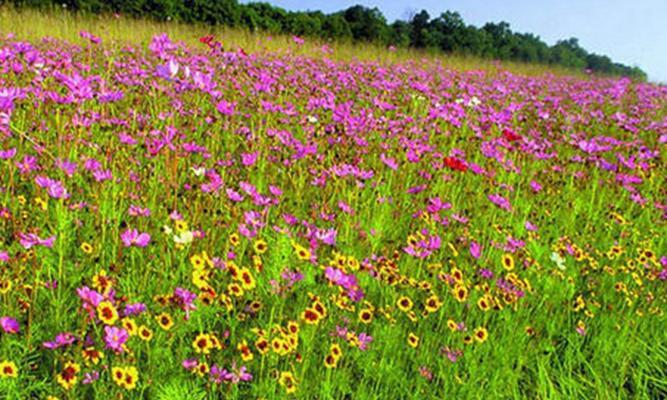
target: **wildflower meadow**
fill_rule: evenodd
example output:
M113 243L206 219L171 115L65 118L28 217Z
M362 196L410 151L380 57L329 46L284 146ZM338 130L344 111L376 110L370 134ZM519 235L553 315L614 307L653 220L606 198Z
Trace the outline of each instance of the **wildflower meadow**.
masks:
M76 41L50 37L28 38L0 29L0 399L79 399L663 399L667 397L667 332L664 314L667 296L667 193L665 159L667 136L667 87L623 78L511 71L502 67L451 69L444 58L338 59L335 46L310 45L301 38L288 38L280 48L251 51L209 34L187 43L158 32L148 41L119 41L83 29Z

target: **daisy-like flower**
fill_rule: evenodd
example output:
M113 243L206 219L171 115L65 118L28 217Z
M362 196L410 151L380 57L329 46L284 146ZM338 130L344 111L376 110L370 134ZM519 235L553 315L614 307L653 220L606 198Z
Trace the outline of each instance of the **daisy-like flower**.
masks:
M0 362L0 378L16 378L18 375L18 369L15 363L11 361L4 360Z
M99 303L97 307L97 316L104 324L109 325L113 325L117 321L119 317L118 312L113 304L110 301L106 300Z
M295 379L292 373L288 371L284 371L280 373L278 382L281 386L285 388L285 389L288 394L295 393L297 389L297 384Z
M5 333L11 334L15 334L19 333L20 329L20 326L18 322L13 318L6 316L2 316L4 317L0 317L0 326Z
M163 330L168 331L174 324L172 317L169 314L165 313L161 313L155 317L159 325Z
M56 380L65 390L69 390L75 386L78 380L78 373L80 370L79 364L72 362L66 362L62 371L56 375Z
M125 247L129 247L133 246L140 247L146 247L150 242L151 238L148 233L141 233L136 229L128 229L121 234L121 239Z
M105 332L104 339L106 347L118 353L124 352L124 343L128 340L129 336L128 332L125 329L111 326L106 326L104 330Z

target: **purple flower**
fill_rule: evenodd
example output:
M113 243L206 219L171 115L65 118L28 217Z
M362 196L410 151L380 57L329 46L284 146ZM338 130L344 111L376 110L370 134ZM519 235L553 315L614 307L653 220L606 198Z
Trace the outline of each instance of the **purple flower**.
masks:
M92 383L98 380L100 375L98 371L93 371L91 372L86 372L84 375L84 379L82 380L82 384L87 385Z
M112 326L105 326L105 334L104 339L106 347L116 352L120 353L124 351L123 347L124 343L128 340L129 336L128 332L125 329Z
M488 199L493 203L502 209L506 210L507 211L511 211L511 205L509 201L510 200L508 200L502 196L497 194L490 194L492 195L488 195Z
M475 241L472 241L470 244L470 252L472 256L476 259L479 259L481 255L481 251L482 249L480 244Z
M147 233L139 233L137 229L128 229L123 233L121 235L121 239L126 247L134 246L139 247L146 247L149 243L151 239L150 235Z
M242 164L245 166L250 166L254 165L257 160L259 153L258 151L251 153L243 153L241 154Z
M69 346L75 342L76 340L75 336L67 332L63 332L65 333L60 333L56 335L55 339L52 341L43 342L43 347L53 350L61 347L65 347Z
M26 249L30 249L31 247L39 245L44 246L48 248L52 247L57 236L52 236L46 239L41 239L36 235L32 233L27 234L19 232L18 235L20 244Z
M244 197L239 193L230 188L227 188L226 191L227 195L229 199L235 202L239 202L243 201Z
M69 195L61 182L50 178L40 175L35 178L36 184L41 187L46 188L50 197L58 199L63 198L69 198Z
M13 148L9 149L0 151L0 159L8 159L14 157L14 156L17 152L17 150L16 148Z
M10 317L4 316L0 318L0 326L6 334L7 333L11 334L15 334L19 333L20 329L19 322L14 319Z
M124 313L125 316L134 316L140 314L145 311L146 311L146 305L142 303L135 303L133 304L129 304L125 306Z

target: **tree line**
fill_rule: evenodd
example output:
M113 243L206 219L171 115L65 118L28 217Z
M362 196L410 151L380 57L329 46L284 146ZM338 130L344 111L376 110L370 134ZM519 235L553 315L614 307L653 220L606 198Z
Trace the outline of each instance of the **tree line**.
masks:
M389 23L378 8L372 8L356 5L335 13L327 14L320 11L288 11L264 2L240 4L235 0L8 0L18 7L65 7L71 10L92 13L118 13L138 17L245 28L276 34L287 34L341 41L377 43L381 45L425 49L492 59L507 60L555 65L582 70L587 69L597 73L629 77L640 80L646 80L647 76L643 70L612 61L609 57L589 52L581 47L576 38L561 40L551 46L534 34L513 32L507 22L487 23L481 27L466 24L458 12L447 11L434 18L425 10L415 14L408 20L399 20Z

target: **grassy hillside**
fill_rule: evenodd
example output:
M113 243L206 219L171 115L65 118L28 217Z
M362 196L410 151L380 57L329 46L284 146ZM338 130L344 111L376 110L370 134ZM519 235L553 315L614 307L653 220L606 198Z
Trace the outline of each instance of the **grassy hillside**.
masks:
M221 30L206 44L199 41L207 29L120 19L94 19L1 10L0 43L0 399L447 399L663 399L667 397L667 332L664 328L667 303L667 208L666 199L667 88L631 80L574 76L516 63L499 66L470 59L433 57L415 53L335 44L324 55L320 44Z
M39 40L45 37L51 37L66 40L72 43L86 43L79 34L82 30L90 32L108 41L120 43L147 44L157 33L166 33L175 40L182 41L191 45L198 45L201 37L212 34L229 49L241 48L250 53L283 52L297 47L292 37L282 35L270 36L260 32L250 32L246 30L217 27L189 25L172 22L160 22L123 17L80 15L64 11L46 13L28 9L19 10L6 6L0 6L0 32L5 34L10 32L25 40ZM399 48L391 51L368 43L355 44L331 42L310 39L298 48L298 53L316 57L325 56L334 60L347 61L355 59L388 63L423 59L439 61L448 68L460 70L474 70L497 71L501 64L504 70L526 75L536 75L548 73L585 77L582 72L561 67L511 62L500 62L472 57L454 56L445 56L412 49ZM331 52L322 52L322 46L330 46Z

